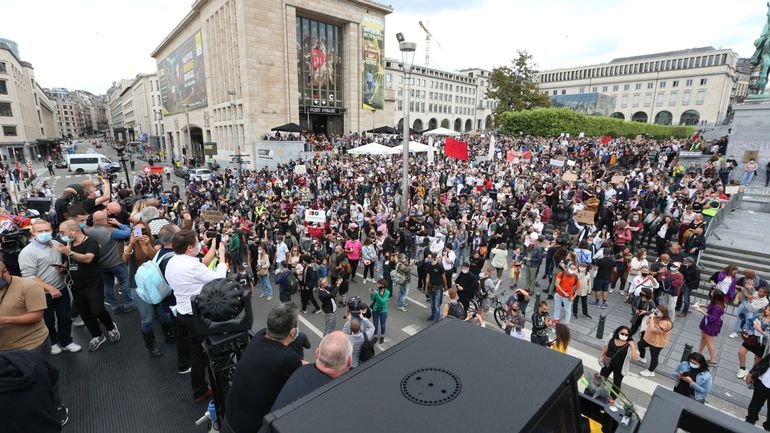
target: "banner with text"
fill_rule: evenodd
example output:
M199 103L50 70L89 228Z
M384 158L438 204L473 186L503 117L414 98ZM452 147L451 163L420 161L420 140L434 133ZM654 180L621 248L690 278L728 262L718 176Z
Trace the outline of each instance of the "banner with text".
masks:
M158 72L159 82L162 98L163 114L167 115L185 111L185 106L189 109L195 109L207 106L207 95L206 91L204 61L201 30L198 30L175 50L158 64Z
M384 18L365 14L362 21L363 44L362 91L362 108L366 110L382 110L384 106L384 90L383 86L384 72L384 29L385 23Z

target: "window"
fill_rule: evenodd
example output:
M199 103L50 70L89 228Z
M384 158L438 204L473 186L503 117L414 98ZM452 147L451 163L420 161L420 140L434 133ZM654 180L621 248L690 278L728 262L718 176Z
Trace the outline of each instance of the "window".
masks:
M586 93L585 92L585 89L582 87L579 88L579 93L582 94Z
M617 85L613 85L612 90L614 91L612 92L617 92L619 90L619 86Z
M553 90L552 94L555 95L557 95L558 91L557 90Z
M623 95L621 101L621 106L622 108L626 108L628 104L628 95Z
M700 78L700 85L703 86L707 85L707 80L706 78L702 78L701 80Z
M0 62L0 73L7 73L6 64L5 62Z
M625 84L624 87L624 91L626 91L630 90L630 86L629 84Z
M652 82L648 82L647 85L647 89L653 89L654 87L654 83Z
M403 76L400 75L399 78L398 82L400 83L398 84L403 84Z
M387 73L385 76L386 86L388 88L392 88L392 75L391 73Z
M636 83L635 86L635 90L640 90L641 88L641 83Z
M11 107L11 104L8 102L0 102L0 117L12 117L13 115Z
M693 82L693 80L692 79L688 79L687 81L686 79L686 86L688 87L692 86Z
M662 81L658 83L658 88L660 88L661 89L666 87L666 82L664 81Z
M664 94L662 93L658 93L656 97L656 106L661 107L659 106L663 106L664 100Z
M645 93L644 105L645 107L649 107L651 105L652 101L652 95L651 93L647 93L646 95Z
M566 94L566 90L564 88L561 92L562 95Z
M705 97L705 90L699 90L696 95L696 103L697 105L701 105L704 103Z
M634 107L638 107L639 105L640 99L640 95L637 94L633 96L632 105Z
M8 136L17 136L17 130L16 126L3 125L2 130L3 128L3 135Z
M679 83L679 81L677 80L673 80L672 83L672 88L674 88L678 87Z
M0 94L8 94L7 89L7 85L5 80L0 80Z
M685 106L690 104L690 99L691 93L690 91L686 91L683 95L682 105L686 105Z
M603 86L602 88L602 92L607 92L608 90L608 86Z

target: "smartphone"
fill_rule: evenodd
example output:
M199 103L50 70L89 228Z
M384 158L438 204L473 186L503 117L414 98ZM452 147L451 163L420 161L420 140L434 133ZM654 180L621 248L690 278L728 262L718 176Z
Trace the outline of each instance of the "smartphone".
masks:
M137 237L140 236L142 236L142 227L138 225L135 225L133 229L133 235Z
M216 234L215 237L217 244L217 246L221 245L222 239L222 235L220 234Z

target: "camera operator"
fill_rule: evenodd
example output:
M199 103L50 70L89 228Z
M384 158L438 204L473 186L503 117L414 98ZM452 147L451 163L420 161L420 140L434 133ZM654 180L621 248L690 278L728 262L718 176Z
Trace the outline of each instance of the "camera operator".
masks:
M191 298L199 294L205 284L213 280L226 277L228 266L225 260L225 247L224 243L217 244L217 240L213 238L210 250L202 261L198 258L200 251L198 239L195 233L189 230L181 230L172 237L172 246L176 255L169 260L164 271L164 275L176 298L176 319L178 336L177 349L179 373L184 374L191 371L191 383L193 391L193 398L198 402L207 400L211 395L211 390L206 382L205 375L206 356L202 347L203 337L196 334L192 313ZM214 271L204 264L212 259L218 248L220 261Z

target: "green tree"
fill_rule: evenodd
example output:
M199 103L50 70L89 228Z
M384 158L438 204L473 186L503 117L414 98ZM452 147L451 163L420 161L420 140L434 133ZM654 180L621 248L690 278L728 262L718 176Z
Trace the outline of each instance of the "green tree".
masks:
M550 101L548 97L540 92L536 79L537 72L532 61L533 56L525 51L517 51L518 57L508 66L497 67L492 70L489 80L489 85L485 98L496 100L498 103L493 112L495 124L499 124L502 113L513 111L521 111L534 108L550 106Z
M443 128L449 128L449 120L447 119L443 119L441 122L440 126Z

